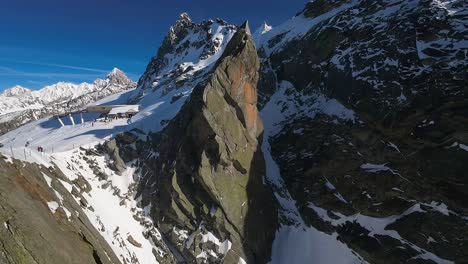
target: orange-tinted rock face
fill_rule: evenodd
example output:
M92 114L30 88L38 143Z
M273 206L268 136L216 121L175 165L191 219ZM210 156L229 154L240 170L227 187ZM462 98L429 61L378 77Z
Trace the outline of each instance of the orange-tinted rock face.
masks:
M27 194L31 196L31 198L40 202L45 206L47 207L47 202L54 200L50 193L43 189L40 185L31 183L27 180L22 175L18 175L14 178L18 184Z
M227 93L232 99L232 103L243 115L238 117L242 122L251 138L255 140L260 133L262 127L261 120L258 114L257 105L257 84L259 76L258 72L259 64L257 57L252 53L257 51L251 41L251 35L245 34L239 44L244 47L231 47L233 51L218 71L223 71L226 73L218 72L217 80L221 82L222 93Z
M246 82L244 86L245 100L246 103L249 104L256 106L257 99L257 95L256 88L254 88L250 82Z
M265 171L265 164L261 150L259 136L262 129L262 123L257 110L257 89L259 61L248 27L240 28L232 38L218 62L208 82L195 87L188 102L177 115L159 135L163 139L156 148L159 154L155 161L148 163L157 179L153 189L144 188L147 195L158 202L158 212L153 216L159 218L163 232L172 232L174 222L188 230L192 230L199 226L200 220L207 223L215 221L210 230L221 237L227 237L232 243L232 247L228 254L232 260L224 263L237 263L240 257L250 263L266 263L270 257L270 249L276 230L276 220L273 225L260 225L277 217L276 204L273 193L263 182ZM219 209L214 218L209 212L193 208L211 208L214 203ZM182 251L189 259L197 257L183 247Z
M259 119L258 115L257 106L256 108L257 94L256 89L252 86L250 82L246 82L244 86L244 92L245 100L244 111L246 127L248 131L252 137L256 137L257 133L257 120Z

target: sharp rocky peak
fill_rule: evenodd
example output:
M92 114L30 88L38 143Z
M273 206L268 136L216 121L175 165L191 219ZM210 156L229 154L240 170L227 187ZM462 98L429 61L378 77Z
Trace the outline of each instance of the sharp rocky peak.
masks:
M193 22L187 14L183 13L179 17L175 24L171 26L156 54L151 60L144 73L139 80L137 87L144 90L149 89L156 89L163 86L169 90L179 86L183 83L187 83L195 73L209 68L212 63L214 65L237 28L235 25L231 25L221 19L211 19L199 22ZM170 85L173 80L177 80L178 84ZM212 56L217 59L208 60Z
M162 233L170 239L173 245L180 245L170 234L175 223L180 223L176 226L185 230L196 230L200 223L216 222L208 229L217 236L229 238L233 247L223 254L224 263L242 263L241 258L249 263L265 263L270 255L270 248L276 229L276 220L270 225L259 226L255 224L275 219L277 214L275 201L271 191L261 182L266 167L259 147L263 126L257 110L257 92L256 88L259 76L259 61L247 21L233 35L206 82L199 83L194 89L189 99L178 113L156 137L164 140L155 140L159 154L157 158L145 161L153 171L144 176L158 175L159 180L149 187L144 184L140 185L142 204L148 204L159 197L164 199L153 212ZM185 259L196 259L198 253L185 249L183 245L179 249ZM195 210L191 208L210 208L213 204L218 205L211 211ZM140 183L148 182L153 179L145 178Z
M187 13L183 13L179 15L179 17L175 23L170 29L168 34L164 40L162 46L169 45L173 45L176 41L178 39L181 37L183 38L187 32L187 28L191 27L194 24L191 19Z
M115 68L107 75L107 79L108 79L110 83L117 84L127 84L131 82L131 81L126 75L124 72L117 68Z
M263 34L269 31L273 28L270 24L269 26L266 21L256 30L255 34Z
M180 14L178 19L177 22L182 23L192 23L192 21L189 15L187 15L189 14L185 12Z

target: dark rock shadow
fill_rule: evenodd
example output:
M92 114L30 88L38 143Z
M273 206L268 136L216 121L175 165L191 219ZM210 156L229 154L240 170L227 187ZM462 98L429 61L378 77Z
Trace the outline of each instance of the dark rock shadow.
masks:
M99 138L103 138L111 134L116 135L120 133L122 133L128 130L127 127L127 126L122 125L124 126L116 126L112 128L100 129L96 129L87 131L83 133L73 136L65 138L65 140L74 138L86 135L93 135Z
M246 261L249 263L268 263L271 257L272 244L278 227L278 204L271 186L267 183L266 176L266 165L261 146L261 142L263 142L263 131L258 140L259 143L253 157L247 188L248 201L249 205L249 210L246 216L244 224L245 225L244 232L245 243L243 244L245 252L250 252L251 254Z

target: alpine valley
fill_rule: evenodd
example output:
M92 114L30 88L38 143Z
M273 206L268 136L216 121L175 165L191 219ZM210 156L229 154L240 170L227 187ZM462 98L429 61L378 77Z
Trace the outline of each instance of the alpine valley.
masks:
M115 69L103 80L80 84L59 83L36 91L17 86L0 94L0 251L0 263L60 264L65 263L111 263L134 264L167 263L275 263L468 263L468 2L463 0L315 0L305 4L304 9L278 26L263 25L252 32L248 23L233 25L221 19L195 22L184 12L173 25L137 83L128 79L122 71ZM130 118L97 123L98 114L81 111L94 104L103 105L139 105L139 112Z

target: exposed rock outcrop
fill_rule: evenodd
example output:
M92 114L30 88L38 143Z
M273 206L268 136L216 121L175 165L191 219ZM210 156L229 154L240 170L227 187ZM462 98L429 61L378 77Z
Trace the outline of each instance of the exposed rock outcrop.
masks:
M0 154L0 263L11 264L23 263L40 264L84 263L109 264L121 263L113 251L89 221L84 212L58 180L58 178L64 178L60 171L55 168L46 168L40 165L12 160L8 161Z
M270 258L270 249L276 227L276 207L273 194L264 181L265 165L260 148L263 127L256 108L257 99L256 88L259 64L255 46L246 22L232 38L214 69L208 81L197 86L189 99L178 114L163 131L152 136L153 145L149 151L158 151L156 156L147 160L144 167L148 171L141 174L148 175L142 179L139 187L143 204L153 203L151 212L160 230L176 248L183 258L191 262L211 261L229 263L237 263L240 257L251 263L264 263ZM215 260L205 254L209 248L203 248L204 237L208 231L229 247L211 246L211 250L222 257ZM191 233L190 238L180 241L180 236L174 236L174 231Z
M397 263L423 260L427 251L438 257L437 262L449 261L462 262L467 259L466 243L468 206L466 167L468 138L466 89L468 68L466 39L467 33L467 1L334 1L316 0L308 3L303 11L291 20L264 34L259 49L262 70L259 88L262 104L275 109L285 117L278 118L270 138L271 151L292 198L296 201L302 217L307 223L328 234L338 233L338 238L371 263ZM381 232L364 220L364 215L368 221L390 221ZM388 235L390 230L398 235Z
M119 147L118 147L115 139L114 139L107 141L104 145L104 149L106 153L110 156L110 161L112 161L113 162L109 164L109 167L115 171L120 175L124 172L126 168L125 163L122 159L119 152Z
M124 72L117 68L115 68L107 75L106 79L110 81L108 82L111 83L115 85L127 85L133 82L128 78Z

